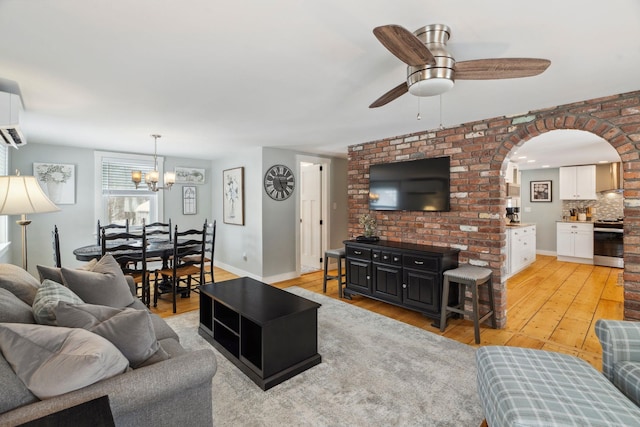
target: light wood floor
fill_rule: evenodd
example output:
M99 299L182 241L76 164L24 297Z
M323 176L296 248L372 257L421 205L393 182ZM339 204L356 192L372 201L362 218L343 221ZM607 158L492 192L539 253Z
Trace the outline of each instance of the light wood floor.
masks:
M507 283L507 324L505 329L492 329L487 326L481 326L481 345L504 345L543 349L575 355L589 362L597 369L601 369L601 348L594 331L594 323L598 318L623 319L623 287L620 278L621 269L562 262L557 261L555 257L538 255L535 264L510 278ZM475 346L472 322L461 319L451 319L444 333L431 326L432 320L419 313L363 297L355 296L351 301L342 299L346 302L470 345ZM322 294L322 272L315 272L273 285L280 288L297 286ZM178 300L178 314L199 308L198 294L190 297ZM151 310L164 317L173 315L171 304L168 298L160 301L157 308ZM237 277L223 270L215 268L216 282ZM338 299L336 281L329 281L326 295Z

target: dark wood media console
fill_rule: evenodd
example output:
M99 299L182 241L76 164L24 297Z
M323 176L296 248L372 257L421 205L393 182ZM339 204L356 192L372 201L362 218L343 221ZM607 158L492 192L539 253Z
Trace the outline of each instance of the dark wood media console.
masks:
M268 389L321 362L321 357L317 351L317 311L320 305L314 302L247 277L200 286L200 320L199 333L229 360L264 390Z
M346 250L346 285L344 296L350 299L355 294L383 301L420 312L434 320L434 326L439 327L440 320L443 278L443 272L458 267L458 249L385 241L379 241L374 243L349 240L344 242ZM457 287L452 287L449 300L451 305L455 305L458 300Z

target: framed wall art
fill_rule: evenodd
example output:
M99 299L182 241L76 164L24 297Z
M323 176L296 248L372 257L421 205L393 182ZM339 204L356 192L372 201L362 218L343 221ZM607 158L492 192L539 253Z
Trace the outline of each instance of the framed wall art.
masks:
M196 168L192 167L175 167L174 171L176 176L176 183L191 184L205 184L205 169Z
M197 194L195 186L183 186L182 191L183 189L183 215L195 215L197 212Z
M244 185L243 166L237 168L229 169L223 171L223 222L229 224L244 225Z
M530 202L552 202L552 183L551 179L546 181L530 181Z
M33 169L34 175L45 193L52 202L56 204L75 204L75 165L69 164L47 163L33 163Z

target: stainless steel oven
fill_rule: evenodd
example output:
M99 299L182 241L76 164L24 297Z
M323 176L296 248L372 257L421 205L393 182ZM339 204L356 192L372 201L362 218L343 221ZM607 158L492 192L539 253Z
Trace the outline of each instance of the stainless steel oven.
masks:
M594 264L597 265L621 268L624 268L623 252L623 225L622 221L600 221L594 223Z

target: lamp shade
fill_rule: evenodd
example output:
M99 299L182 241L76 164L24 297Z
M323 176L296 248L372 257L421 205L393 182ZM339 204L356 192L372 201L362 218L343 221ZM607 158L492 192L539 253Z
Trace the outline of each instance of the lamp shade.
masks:
M0 214L5 215L16 215L40 213L59 211L60 210L45 194L34 176L25 176L17 175L15 176L0 176Z

